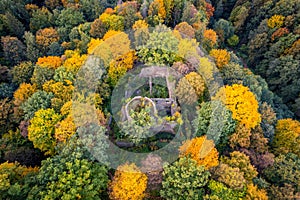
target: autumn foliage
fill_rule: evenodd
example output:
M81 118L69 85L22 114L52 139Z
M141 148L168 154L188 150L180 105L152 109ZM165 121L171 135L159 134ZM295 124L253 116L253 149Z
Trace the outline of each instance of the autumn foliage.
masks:
M283 120L278 120L276 127L275 136L273 141L272 144L274 148L274 152L277 154L285 153L284 154L291 152L300 156L300 122L296 120L290 119L281 119Z
M224 67L225 65L229 63L230 58L230 54L226 51L228 50L222 49L214 49L210 51L210 56L211 56L215 59L217 67L220 68ZM210 36L211 38L211 35Z
M119 166L110 185L110 197L111 199L120 200L118 199L127 200L135 199L138 200L142 200L145 196L145 192L147 185L147 176L140 171L135 164L124 164L126 165Z
M209 140L204 136L200 137L197 137L191 140L185 142L180 148L180 155L183 156L190 156L193 160L197 161L198 166L199 165L203 165L208 169L217 166L219 162L218 159L218 152L214 146L214 142L211 140Z
M258 125L261 121L261 116L259 112L258 111L258 103L254 94L246 87L242 85L238 84L234 84L231 86L226 86L221 88L217 94L215 98L221 100L232 113L232 117L237 120L248 128L253 128Z

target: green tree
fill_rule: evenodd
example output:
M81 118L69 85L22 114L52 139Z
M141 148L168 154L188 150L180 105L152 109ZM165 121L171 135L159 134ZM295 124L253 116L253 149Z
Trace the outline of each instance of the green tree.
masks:
M264 178L271 183L272 183L277 186L282 186L287 183L288 184L289 184L293 187L296 192L300 192L300 186L299 182L300 176L300 160L298 156L292 153L285 154L287 155L282 154L275 158L275 160L274 165L268 168L263 171Z
M27 120L31 119L34 116L35 112L41 109L46 109L50 107L51 105L51 99L53 98L53 94L52 93L48 93L44 91L37 91L26 101L21 105L21 108L24 112L24 118Z
M37 9L32 11L30 21L30 31L35 34L39 29L42 29L47 27L51 27L53 24L54 17L53 15L47 8L43 7L39 9Z
M31 78L33 74L34 66L32 62L23 62L18 65L14 66L14 68L12 70L13 79L12 81L16 84L18 85L22 83L30 83L30 78Z
M94 132L94 136L99 137L96 139L95 137L89 137L93 134L87 132L83 133L85 135L89 135L88 140L79 138L78 136L74 135L59 154L45 160L44 160L37 176L35 186L31 188L31 190L27 198L30 199L75 199L79 198L88 199L105 199L105 192L107 187L108 181L107 168L99 163L97 162L92 162L93 158L84 145L101 146L101 142L98 139L104 137L103 132L104 128L98 133ZM93 127L83 127L90 131L96 129L89 129Z
M205 170L204 166L197 166L197 162L187 157L184 157L171 164L164 165L162 188L160 192L161 196L166 199L184 199L188 200L197 199L201 199L203 196L205 191L204 188L207 185L210 174L209 172Z

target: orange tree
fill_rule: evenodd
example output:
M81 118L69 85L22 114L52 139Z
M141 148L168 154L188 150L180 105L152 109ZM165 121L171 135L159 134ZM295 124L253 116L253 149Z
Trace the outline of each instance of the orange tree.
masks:
M201 137L197 137L185 142L180 148L179 150L180 152L180 156L189 156L194 160L196 161L198 165L203 165L204 167L208 169L217 166L219 162L218 159L218 152L216 148L214 148L214 144L212 140L207 140L205 135Z
M211 50L209 54L215 59L217 67L219 68L223 68L224 66L225 65L229 63L230 59L230 54L226 51L228 50L222 49L214 49L212 50Z

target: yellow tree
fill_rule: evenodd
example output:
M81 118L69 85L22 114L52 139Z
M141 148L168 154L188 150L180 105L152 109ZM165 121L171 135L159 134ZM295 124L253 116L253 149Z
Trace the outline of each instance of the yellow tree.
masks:
M69 114L66 118L58 123L57 124L55 127L55 131L54 138L55 138L57 142L64 142L64 143L69 140L72 135L75 134L76 130L76 126L74 122L73 117L70 115Z
M30 124L28 128L28 139L33 142L34 147L39 149L43 152L45 152L45 155L52 155L55 153L55 149L56 143L54 136L55 130L55 126L60 120L61 116L54 111L53 109L42 109L37 111L32 119L31 118Z
M281 154L285 154L291 152L299 156L300 156L300 122L296 120L290 119L280 119L282 120L278 120L276 127L274 141L273 139L272 146L274 147L274 151L277 155Z
M180 152L180 156L190 156L193 160L197 161L198 166L199 165L203 165L207 169L217 166L219 164L218 157L218 152L216 148L214 148L214 142L211 140L206 139L206 135L201 137L197 137L187 141L181 146L179 150Z
M124 164L126 165L119 166L116 171L113 179L109 186L111 191L109 195L111 199L116 200L140 200L144 199L147 186L147 176L141 172L135 164Z
M272 17L268 19L267 23L268 27L272 29L276 27L276 28L280 28L283 24L285 19L285 17L281 15L273 15Z
M232 118L235 119L246 126L246 128L251 128L249 129L256 127L261 121L261 116L259 112L258 111L259 106L255 96L249 89L249 88L239 84L234 84L231 86L227 85L227 86L221 88L213 99L220 100L221 100L232 113Z
M14 104L15 106L19 106L24 102L33 94L37 91L37 87L34 83L33 85L25 83L21 83L23 84L20 84L19 88L15 91L14 96Z
M65 52L66 59L65 62L64 61L63 65L67 70L68 71L72 72L76 74L77 72L81 67L85 61L87 57L87 55L86 54L80 55L81 54L77 51L68 50L66 51Z
M256 185L253 185L252 183L247 185L247 193L245 199L246 200L255 200L253 199L262 200L268 200L267 192L263 189L258 189Z
M117 57L117 59L111 61L110 64L108 71L108 76L111 83L113 85L117 84L117 82L119 79L121 77L126 74L127 71L133 68L134 62L136 60L135 51L131 51L121 56Z

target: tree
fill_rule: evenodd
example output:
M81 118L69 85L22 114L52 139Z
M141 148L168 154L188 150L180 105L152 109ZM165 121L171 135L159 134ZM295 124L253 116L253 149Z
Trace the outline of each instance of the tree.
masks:
M81 54L77 51L68 50L64 52L66 57L67 58L63 64L67 71L73 73L75 75L76 75L78 71L82 66L86 60L87 59L87 55L85 54L79 55Z
M209 172L205 170L204 166L197 165L197 162L187 157L184 157L171 164L164 165L163 180L162 185L162 189L159 194L164 198L169 200L170 199L185 199L189 200L196 199L201 199L204 194L204 187L207 185L210 174Z
M19 88L15 91L14 96L14 103L15 107L14 112L15 117L20 117L25 113L22 113L19 107L26 101L27 101L29 97L34 94L37 90L37 89L36 85L26 84L28 83L24 83L20 84Z
M199 74L195 72L192 72L186 75L185 76L185 77L189 83L192 88L194 89L197 96L200 97L203 95L205 88L205 83L203 79Z
M26 198L26 194L28 191L28 185L26 185L26 178L37 174L38 168L36 167L33 168L31 167L22 166L18 163L10 163L6 162L1 164L0 165L0 179L1 183L0 188L1 194L1 198L17 198L15 199L22 198Z
M30 22L30 30L33 34L34 33L39 30L47 27L51 27L53 24L53 15L47 8L43 7L41 9L37 9L33 10L31 15Z
M107 26L109 30L122 31L124 31L124 17L114 14L110 14L104 13L100 15L99 19Z
M217 35L215 31L211 29L208 29L204 31L203 38L204 36L203 41L203 46L208 50L209 50L215 47L217 43L217 39L218 39Z
M117 84L119 79L124 75L125 75L128 70L132 69L135 61L136 60L135 51L131 51L119 57L118 57L114 60L111 61L110 64L108 71L108 75L110 83L114 86Z
M249 14L249 11L250 3L247 2L242 5L240 5L234 8L231 13L229 19L234 25L234 26L236 30L240 30L241 26L243 25Z
M124 29L126 30L130 29L135 22L136 21L140 18L142 17L137 14L139 6L138 3L135 1L132 2L126 2L122 4L117 6L115 9L117 14L123 17L124 17Z
M6 13L5 13L4 17L6 21L6 26L7 24L10 35L18 37L20 39L22 39L23 33L24 35L25 28L21 22L13 15L9 12L8 12Z
M231 148L238 148L236 147L248 148L250 146L250 142L251 130L248 128L243 124L238 123L236 127L236 128L235 132L231 135L230 135L229 139L229 143Z
M208 187L211 193L210 195L207 195L203 198L206 199L211 199L234 200L239 200L245 197L245 191L234 190L234 189L229 188L224 184L220 182L216 181L212 179L212 180L209 181Z
M277 122L274 139L272 142L272 146L275 154L277 155L281 154L292 153L297 154L295 155L300 156L300 137L299 139L300 133L300 122L296 120L288 119L282 119L277 121Z
M163 23L166 18L166 14L167 15L163 0L155 0L150 4L148 12L148 18L149 24L151 24L153 26L160 24L158 23Z
M81 138L75 135L71 139L58 154L43 161L37 177L36 175L36 181L34 187L31 187L31 190L27 198L30 199L75 199L79 198L88 199L101 199L105 198L104 190L105 192L106 190L108 182L107 168L99 163L93 161L93 157L87 150L85 145L102 145L99 138L103 138L104 134L101 132L96 133L92 127L81 127L82 131L87 128L90 132L89 134L81 132L88 137ZM97 137L91 137L93 133Z
M176 53L177 55L179 41L178 40L174 35L171 30L163 26L158 26L151 34L150 32L150 36L146 44L141 46L137 47L138 51L137 54L144 63L149 63L158 64L160 65L165 64L172 65L176 59Z
M144 198L145 196L145 192L147 185L147 176L141 172L135 164L125 164L123 165L118 167L113 179L109 186L111 190L110 194L110 198L113 199L122 199L126 200L133 199L140 200Z
M243 153L238 151L233 151L235 152L230 153L230 158L228 157L223 157L221 158L221 162L227 164L231 167L235 168L239 168L242 173L243 171L243 176L247 182L248 184L252 183L252 179L256 177L258 174L258 173L255 168L251 165L249 157Z
M58 32L60 36L60 38L64 40L65 41L67 41L67 37L70 32L71 32L72 28L84 22L83 14L75 8L70 8L72 7L64 9L63 9L59 14L56 20L55 19L55 24L59 27Z
M42 85L46 82L52 79L54 75L55 71L54 69L51 69L47 67L43 67L35 64L33 74L30 80L31 80L32 83L37 85L39 87L37 88L42 88Z
M275 92L281 97L282 97L285 103L287 103L296 99L300 91L300 83L299 79L300 75L297 71L299 68L299 60L295 60L292 55L289 55L285 56L280 56L282 57L272 59L269 63L266 72L266 80L268 83L271 90Z
M60 41L59 40L59 35L57 31L54 28L50 27L52 28L47 28L41 29L36 32L36 42L41 48L45 53L46 51L52 43Z
M56 82L52 80L51 80L44 83L43 88L44 91L50 93L54 94L54 97L57 98L61 99L64 103L71 100L73 95L74 87L71 82L67 80L63 82Z
M226 147L228 142L228 138L234 131L237 123L232 118L231 113L225 106L222 102L218 101L213 101L209 102L201 103L200 108L197 112L197 118L193 121L193 125L196 132L196 136L199 137L205 135L210 139L214 140L216 147L219 151Z
M258 103L253 93L248 90L250 89L242 85L236 84L231 85L233 86L226 86L221 88L214 98L214 99L218 99L221 100L232 113L232 118L235 119L246 126L248 128L253 128L258 125L261 121L261 116L259 112L258 111Z
M61 67L62 62L61 58L57 56L48 56L46 57L42 57L38 58L38 60L36 64L36 65L40 65L39 66L51 69L57 69L60 65Z
M51 99L53 98L53 94L52 93L48 93L44 91L38 91L33 94L23 103L22 104L20 108L24 111L24 118L27 120L31 119L34 116L35 112L41 109L46 109L50 107L51 103Z
M0 135L4 134L5 133L12 128L12 122L13 106L11 102L10 102L8 98L5 98L0 100Z
M190 158L196 161L198 165L202 165L207 169L217 166L219 162L218 159L218 152L214 146L214 142L211 140L206 139L206 135L201 137L197 137L187 141L180 147L179 152L180 150L180 155L181 157L186 156L190 156Z
M92 37L97 38L102 38L104 35L108 30L107 24L106 26L98 17L97 19L95 19L91 25L90 33Z
M26 46L26 55L27 59L31 61L32 62L36 62L38 58L39 58L41 54L36 43L35 37L31 32L27 32L27 30L24 35L25 42Z
M190 25L186 22L182 22L180 23L175 26L175 30L178 30L181 34L183 38L187 38L191 39L195 38L195 31L191 25Z
M221 69L223 67L229 63L230 59L230 54L226 51L228 50L222 49L212 49L209 54L214 58L216 63L217 67Z
M222 42L226 41L226 40L234 35L234 28L231 22L228 21L224 19L219 19L214 25L214 29L218 35L218 37L221 41Z
M14 66L11 72L13 76L13 80L12 80L14 84L20 85L22 83L30 83L30 78L32 77L34 69L34 66L32 62L22 62L18 65Z
M244 177L244 173L237 167L232 167L227 164L224 164L222 163L216 167L212 173L212 178L215 180L224 184L230 188L234 190L235 190L242 192L246 185L246 181Z
M274 28L279 28L283 25L285 17L281 15L273 15L272 17L268 19L267 23L269 28L273 29Z
M267 192L263 189L258 189L256 185L250 184L248 184L247 187L247 193L245 199L248 200L257 199L264 200L268 200Z
M1 37L1 41L5 59L12 65L14 65L18 64L25 59L25 53L24 55L25 49L25 47L23 43L15 37L5 36L6 37Z
M286 28L280 28L278 29L273 33L271 37L271 41L273 41L278 38L282 37L284 35L289 34L289 30Z
M31 122L30 126L28 128L28 139L33 142L34 146L34 147L39 149L47 155L53 155L55 152L55 148L56 142L54 138L55 128L55 126L59 121L61 117L60 115L56 113L53 109L39 109L34 115L30 122Z
M277 157L275 159L274 165L271 166L263 171L264 178L271 183L272 183L276 186L282 186L285 184L290 184L295 191L298 192L300 191L299 179L300 177L300 160L298 156L292 153L287 153L289 154L281 154Z

